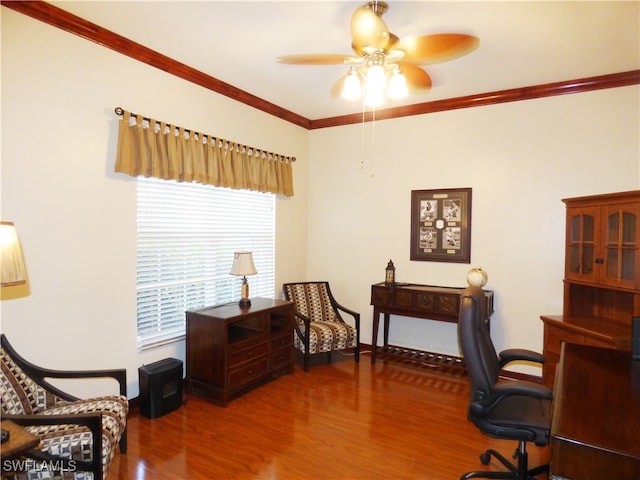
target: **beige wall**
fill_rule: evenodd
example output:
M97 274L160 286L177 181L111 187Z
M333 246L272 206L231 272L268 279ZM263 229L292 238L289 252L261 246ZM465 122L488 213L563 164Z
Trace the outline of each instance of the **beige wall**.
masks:
M364 314L363 341L371 343L370 285L384 280L384 269L390 257L395 262L397 281L448 286L466 286L465 274L471 266L482 267L490 275L486 288L494 290L496 312L492 318L492 334L498 348L523 347L542 350L542 326L540 314L562 314L564 214L561 198L634 189L640 186L640 130L639 87L635 86L446 112L380 122L373 127L352 126L312 131L310 153L308 277L330 279L339 300ZM410 190L472 187L472 231L471 264L410 261ZM451 354L458 354L455 325L409 318L392 318L391 343ZM540 369L517 368L540 376Z
M113 172L117 135L116 106L192 129L295 157L295 198L277 198L276 283L305 274L308 131L261 112L12 11L2 7L2 219L12 220L19 229L29 271L31 296L1 301L2 331L29 360L55 368L127 366L130 397L138 394L137 367L169 355L184 359L184 342L141 353L136 348L136 258L135 179Z
M396 263L398 281L461 286L469 266L481 266L489 272L489 287L497 291L493 331L497 346L541 348L542 329L539 314L561 312L562 284L563 197L638 188L640 184L639 86L377 122L374 127L350 126L307 131L7 9L2 9L2 219L17 223L28 263L31 295L1 302L2 331L29 360L55 368L127 366L130 396L137 396L137 367L169 355L184 359L184 342L140 353L135 342L135 180L113 172L116 137L115 106L193 129L298 157L294 168L296 197L277 200L276 282L310 279L329 279L340 301L362 312L364 343L371 343L370 285L381 280L389 257ZM409 202L411 189L473 187L472 265L409 261ZM457 352L454 326L406 318L392 330L395 343L453 353Z

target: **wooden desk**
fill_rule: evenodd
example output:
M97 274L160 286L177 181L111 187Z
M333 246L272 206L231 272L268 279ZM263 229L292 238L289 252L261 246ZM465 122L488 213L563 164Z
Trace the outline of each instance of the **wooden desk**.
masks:
M630 352L576 344L563 344L555 379L553 409L550 445L551 454L550 467L551 478L575 480L592 479L640 479L640 361L632 361Z
M464 366L462 360L458 357L408 349L388 344L389 333L390 315L395 315L454 323L458 322L460 302L460 296L465 288L459 288L412 284L398 284L388 285L384 283L371 285L371 303L374 307L371 363L375 364L378 347L377 343L380 315L384 314L384 343L382 349L383 353L407 352L422 362L436 364L450 364ZM487 323L493 311L493 291L485 291L487 318Z
M545 359L543 366L543 384L550 388L553 387L556 368L560 357L561 347L563 343L581 344L630 351L631 349L630 326L602 318L586 316L562 316L542 315L541 319L544 323L544 348L543 352Z

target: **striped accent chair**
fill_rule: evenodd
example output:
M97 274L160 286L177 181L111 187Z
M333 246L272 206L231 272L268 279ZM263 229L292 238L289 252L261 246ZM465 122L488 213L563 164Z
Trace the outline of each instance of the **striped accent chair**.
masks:
M331 352L337 350L353 349L356 363L359 361L360 314L339 304L332 295L328 282L301 282L299 283L284 283L283 289L286 299L293 302L296 308L295 315L296 319L295 326L294 346L303 354L305 373L309 370L310 359L311 355L327 352L327 360L331 363ZM344 321L342 314L349 314L352 325Z
M45 369L32 364L17 354L3 333L0 338L0 399L2 419L12 421L40 439L39 446L27 452L24 457L13 462L2 462L2 478L16 480L57 479L104 480L118 445L122 454L126 452L126 423L129 406L126 394L126 369L87 371L66 371ZM48 378L84 379L89 378L112 378L119 384L119 394L87 399L79 399L62 391L48 382ZM21 466L20 471L5 471L5 467L16 468L15 464Z

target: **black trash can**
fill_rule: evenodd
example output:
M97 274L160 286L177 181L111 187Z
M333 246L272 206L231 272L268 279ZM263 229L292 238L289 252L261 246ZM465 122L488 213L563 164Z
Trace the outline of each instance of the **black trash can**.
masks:
M183 364L181 360L173 358L168 358L140 367L139 370L139 383L140 391L139 395L140 413L144 416L151 419L157 418L169 413L179 408L182 403L182 386Z

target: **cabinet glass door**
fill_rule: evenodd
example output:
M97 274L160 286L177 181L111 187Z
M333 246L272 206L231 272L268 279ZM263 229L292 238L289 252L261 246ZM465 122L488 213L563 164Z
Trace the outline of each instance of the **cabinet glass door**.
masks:
M637 255L638 241L638 234L637 213L633 206L626 206L612 206L607 209L607 216L604 261L605 265L603 282L607 284L634 287L638 261Z
M571 278L585 280L595 281L594 272L596 241L596 227L597 219L595 210L590 208L580 208L570 210L567 237L567 254L566 277Z

